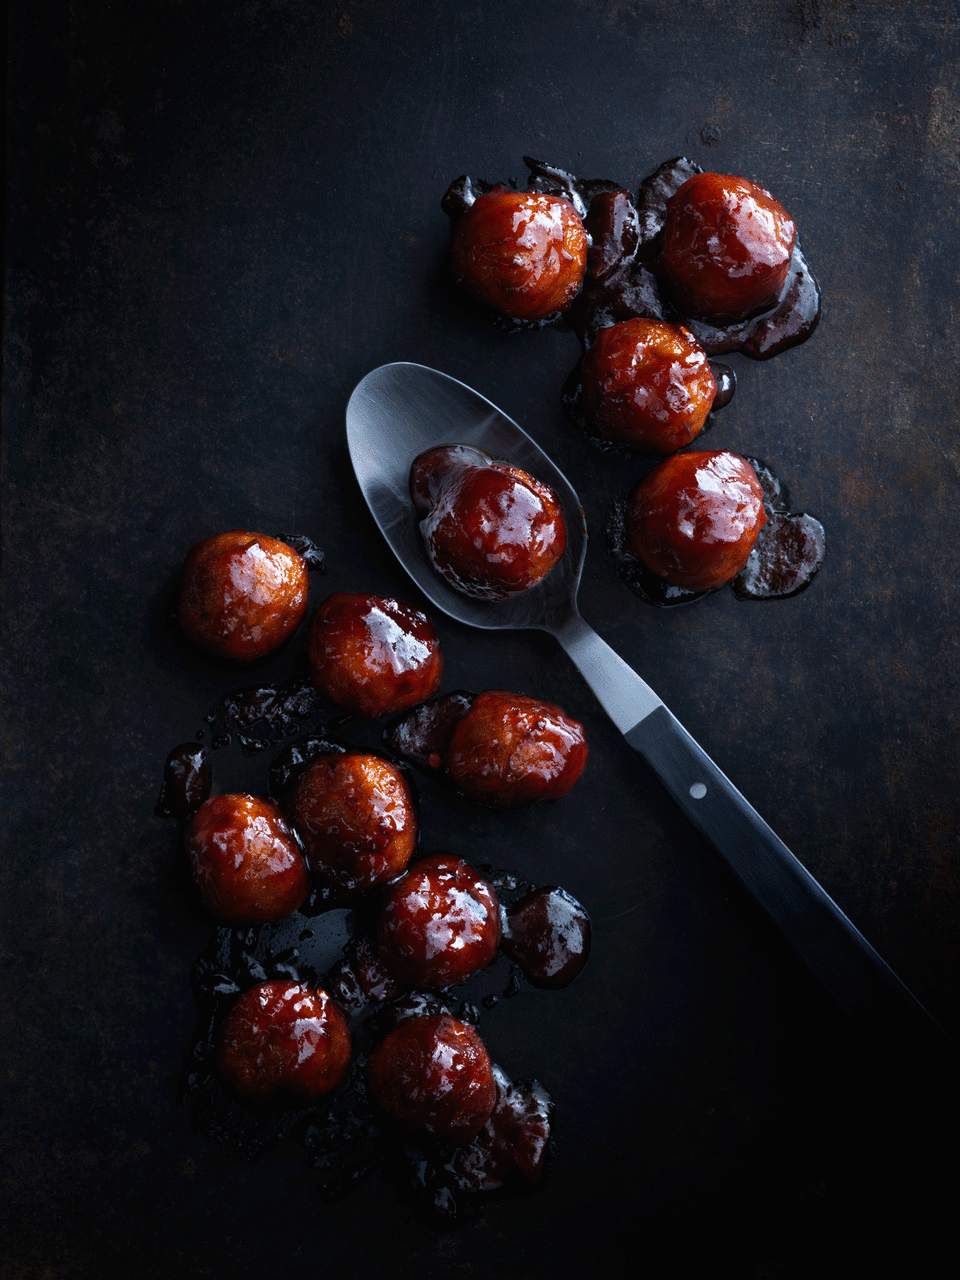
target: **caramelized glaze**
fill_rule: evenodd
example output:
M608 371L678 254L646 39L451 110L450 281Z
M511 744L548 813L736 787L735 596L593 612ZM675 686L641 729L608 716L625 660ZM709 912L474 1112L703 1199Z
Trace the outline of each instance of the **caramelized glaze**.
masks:
M416 862L390 889L377 916L376 935L380 960L392 975L410 985L443 988L463 983L469 976L489 966L497 957L501 930L498 898L490 885L465 861L449 854L437 853Z
M193 876L206 908L219 920L234 924L279 920L301 907L309 892L309 877L303 855L278 807L269 801L244 793L209 798L192 818L185 839Z
M185 634L194 643L214 656L245 663L271 652L293 633L306 613L309 584L308 564L293 548L275 538L234 529L193 545L185 560L179 596L179 618Z
M394 598L342 591L333 593L319 606L311 622L308 637L308 657L312 678L318 690L335 705L360 718L372 719L397 713L434 695L440 687L443 665L438 633L426 614Z
M539 322L568 309L582 282L587 256L587 237L579 216L567 201L548 195L522 193L497 185L474 200L456 225L451 250L451 264L456 281L481 301L510 318Z
M217 1064L219 1075L238 1096L256 1105L302 1107L315 1102L334 1088L346 1072L351 1058L350 1034L345 1019L324 991L291 981L272 981L255 986L238 997L225 1021L218 1039Z
M467 445L449 445L431 449L415 459L411 469L410 489L427 552L437 571L462 593L485 600L502 600L538 584L561 558L566 547L566 528L561 505L551 488L521 470Z
M367 1059L367 1078L373 1100L386 1114L404 1127L462 1147L472 1142L490 1118L498 1096L491 1062L476 1029L444 1013L425 1017L414 1017L404 1020L384 1037Z
M470 798L497 810L522 807L540 801L554 801L566 795L578 781L585 767L588 753L583 727L554 705L518 694L501 691L486 691L475 697L468 712L455 726L446 755L446 766L455 785Z
M672 584L694 592L714 589L732 580L744 566L766 520L762 489L749 463L737 454L715 450L678 453L657 465L634 489L627 504L627 547L652 572Z
M291 802L292 819L306 850L313 874L345 890L361 890L394 878L406 868L417 844L418 822L410 787L400 768L375 755L351 752L320 757L311 763L296 783Z
M583 406L590 431L608 440L647 453L673 453L700 435L717 394L717 383L705 353L688 329L662 322L633 318L600 330L581 363Z

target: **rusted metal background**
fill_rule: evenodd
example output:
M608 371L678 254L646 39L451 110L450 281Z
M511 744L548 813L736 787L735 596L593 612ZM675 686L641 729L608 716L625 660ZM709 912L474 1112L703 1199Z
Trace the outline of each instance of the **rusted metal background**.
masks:
M4 485L5 812L3 1276L163 1276L536 1277L630 1273L654 1279L722 1271L741 1277L934 1273L927 1260L946 1210L938 1181L945 1114L865 1050L625 748L567 662L544 637L478 635L440 618L449 688L507 686L556 701L587 725L592 761L575 795L547 810L473 817L425 791L424 843L566 885L594 916L594 957L568 992L528 993L489 1012L482 1032L508 1072L537 1075L557 1098L556 1159L542 1195L497 1205L455 1235L428 1231L377 1177L335 1206L321 1200L295 1148L243 1166L197 1135L173 1096L194 1021L187 972L211 930L188 896L172 827L152 815L164 756L238 680L185 649L168 619L171 584L190 544L224 528L308 532L326 549L330 569L313 594L351 588L418 598L382 546L348 469L342 417L351 387L376 364L404 358L435 366L475 386L528 428L578 486L593 529L639 467L595 453L562 420L558 394L578 352L571 334L497 334L448 292L441 269L448 233L438 200L457 174L524 178L523 153L630 186L673 154L768 185L792 213L825 295L824 321L809 344L763 365L734 357L740 387L710 441L766 459L828 531L828 561L811 590L787 602L749 605L725 591L686 611L656 613L628 594L595 537L581 597L584 615L643 674L949 1031L956 1032L958 892L958 250L960 13L954 0L534 0L521 4L429 0L17 1L11 11ZM262 787L265 761L222 751L215 761L217 788ZM294 669L292 650L267 675Z

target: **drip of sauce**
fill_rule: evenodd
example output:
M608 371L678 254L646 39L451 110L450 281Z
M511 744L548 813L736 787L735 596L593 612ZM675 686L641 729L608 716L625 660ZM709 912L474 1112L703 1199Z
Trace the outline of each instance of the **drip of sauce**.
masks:
M582 969L589 954L591 933L589 917L580 903L565 890L556 886L546 886L533 891L505 912L501 947L520 964L530 984L545 988L561 988L569 985Z
M763 461L749 458L764 493L764 504L768 519L744 568L731 585L738 598L756 600L788 598L805 589L817 574L825 556L825 536L822 523L807 513L789 513L789 493L780 480Z
M280 534L279 539L297 551L304 560L309 571L325 571L325 555L321 548L308 536L301 534Z
M348 718L344 711L332 711L317 692L308 676L295 676L278 684L263 684L234 691L225 695L207 717L215 748L228 745L235 735L244 754L255 754L279 743L304 729L307 723L319 720L328 726L341 723Z
M212 787L212 771L207 750L197 742L187 742L172 749L166 759L161 790L154 811L158 817L174 817L182 823L186 822L210 796Z

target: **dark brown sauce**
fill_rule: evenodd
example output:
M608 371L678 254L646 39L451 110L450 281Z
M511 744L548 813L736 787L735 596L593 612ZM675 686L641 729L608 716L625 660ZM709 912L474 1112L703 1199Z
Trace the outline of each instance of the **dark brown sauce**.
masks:
M267 749L302 731L310 724L320 722L327 728L348 719L347 714L329 707L317 692L308 676L296 675L278 684L266 683L237 690L225 695L206 718L211 728L213 748L229 745L234 737L245 754L254 754Z
M817 574L825 556L825 538L822 524L808 513L789 513L789 495L783 483L765 463L748 457L762 488L767 522L761 531L744 569L728 584L739 599L766 600L787 598L805 589ZM618 575L633 592L648 603L660 607L672 607L694 602L714 591L693 591L672 584L650 571L644 563L629 550L626 535L627 497L621 496L614 500L608 511L604 536L606 548L616 563Z
M325 555L321 548L308 536L301 534L278 534L278 538L299 553L306 563L309 570L323 572L325 568Z
M170 751L165 762L163 781L155 809L156 815L160 817L174 817L184 824L210 796L212 785L212 772L208 750L196 741L181 744Z
M589 920L583 907L561 888L535 886L515 873L479 864L476 871L495 889L507 939L494 964L447 991L418 990L405 985L383 969L372 940L380 890L345 898L334 889L317 885L301 908L279 922L247 927L220 926L193 966L190 983L198 1014L194 1041L180 1078L180 1102L192 1104L194 1128L241 1159L254 1161L289 1136L300 1143L307 1165L319 1174L322 1194L335 1200L377 1168L430 1221L451 1225L473 1214L492 1195L530 1193L542 1182L550 1140L552 1102L537 1081L514 1082L495 1065L498 1100L490 1120L472 1144L458 1147L402 1132L375 1109L368 1094L363 1065L372 1047L403 1018L444 1012L475 1025L484 1011L532 986L566 986L581 970L589 952ZM252 986L279 978L322 986L349 1016L356 1052L345 1080L321 1103L304 1109L260 1109L238 1099L219 1079L213 1068L217 1031L238 996ZM304 717L324 714L295 681L240 690L223 698L208 718L222 747L234 734L244 752L260 750L280 725L301 725ZM212 788L211 764L205 747L186 742L172 751L165 766L162 813L185 823ZM353 750L321 727L286 744L269 767L269 791L282 802L313 758ZM474 696L460 691L401 716L419 727L404 740L412 752L417 742L436 745L469 707ZM270 730L253 739L245 733L253 724Z
M825 534L821 522L808 513L791 513L789 494L782 482L764 462L754 458L748 458L756 473L764 493L764 504L768 519L744 568L731 585L734 592L741 599L763 600L788 598L805 589L817 574L825 555Z
M780 298L771 310L727 327L708 324L680 313L660 294L656 272L667 201L687 179L704 170L683 156L667 161L641 183L636 199L618 183L602 179L586 180L539 161L524 157L531 174L525 189L568 198L582 218L591 241L583 285L569 312L533 323L496 316L494 322L513 331L552 324L575 331L586 349L599 329L635 316L687 325L710 356L738 351L756 360L765 360L807 340L820 322L821 292L797 242ZM489 191L493 184L463 175L452 183L440 203L454 225L479 195Z

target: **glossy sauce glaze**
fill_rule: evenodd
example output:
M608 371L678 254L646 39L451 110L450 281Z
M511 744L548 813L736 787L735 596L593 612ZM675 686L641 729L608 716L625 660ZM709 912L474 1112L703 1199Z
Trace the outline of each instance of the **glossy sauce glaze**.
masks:
M802 254L798 239L794 241L779 295L762 314L725 322L700 318L684 310L684 299L667 297L658 280L669 204L685 182L704 172L699 165L683 157L668 161L642 182L636 197L617 183L607 180L584 180L553 166L525 157L530 173L527 189L567 198L579 215L590 239L583 285L572 305L555 323L576 331L586 349L599 329L636 316L685 324L710 356L738 350L755 359L767 359L805 340L814 332L820 316L820 289ZM463 176L450 185L441 202L454 227L477 198L492 187L487 182ZM530 327L515 319L502 320L507 327Z
M496 810L516 808L542 801L558 800L569 792L581 776L589 754L582 726L554 705L519 694L490 690L477 695L460 689L430 700L386 725L383 738L388 748L434 778L455 788L469 798Z
M542 321L565 312L580 289L586 264L587 238L581 219L569 202L551 195L522 193L498 184L475 199L457 221L451 248L451 265L456 282L481 301L503 314L517 320Z
M686 446L700 434L717 396L717 381L704 352L687 328L634 317L601 330L581 362L582 406L591 434L645 453L668 454Z
M655 268L661 289L676 310L693 318L719 324L739 323L775 307L784 287L796 240L796 226L779 201L759 185L737 176L703 173L690 176L667 201L660 253Z
M277 922L218 928L214 940L195 963L191 983L197 1005L197 1034L180 1083L182 1100L193 1100L195 1121L202 1132L244 1159L253 1159L289 1135L299 1140L326 1193L338 1197L378 1166L430 1217L453 1222L471 1213L490 1192L535 1187L543 1177L553 1109L546 1091L534 1081L515 1083L491 1062L496 1097L491 1111L469 1144L457 1145L426 1130L395 1125L372 1099L365 1070L369 1054L388 1033L410 1019L446 1017L473 1026L484 1010L522 992L521 975L533 985L557 987L571 982L587 960L590 924L584 909L561 889L538 888L514 874L484 866L473 868L451 854L426 856L386 892L414 884L412 873L425 868L434 887L422 932L427 939L465 935L465 919L485 961L502 922L512 942L479 969L476 959L449 976L460 985L440 992L413 986L389 970L382 954L384 892L377 887L345 897L317 883L299 909ZM294 986L321 1000L328 1017L338 1008L348 1025L355 1055L332 1091L311 1093L287 1069L302 1050L308 1059L325 1041L311 1029L304 1041L285 1014L291 1000L279 991ZM272 795L287 803L317 758L355 753L355 748L315 731L285 745L268 770ZM191 756L210 774L204 751L186 743L170 757ZM408 925L424 905L411 893ZM344 1042L340 1046L327 1064L339 1072Z
M375 927L378 959L390 975L409 985L442 988L457 985L492 964L497 956L501 932L499 903L492 887L463 859L439 852L416 862L390 888L378 912Z
M426 614L396 599L368 594L343 592L332 593L313 614L308 635L308 658L315 687L331 702L351 714L368 720L395 714L435 694L440 686L443 664L438 633Z
M297 781L290 802L290 813L295 828L303 843L313 875L346 891L364 890L394 878L405 870L417 845L419 825L411 788L401 768L375 755L357 751L322 756L312 761Z
M279 808L269 800L245 794L232 794L205 800L190 822L184 837L192 872L205 907L216 919L234 924L279 920L301 906L307 897L310 886L308 870L301 850Z
M219 1077L242 1099L257 1106L301 1107L310 1105L332 1090L345 1074L351 1059L350 1033L344 1015L323 990L290 980L264 982L244 992L233 1004L216 1037L216 1060Z
M729 582L741 571L766 520L762 489L749 463L739 455L723 450L695 450L676 454L662 461L637 484L629 497L626 518L627 548L652 572L674 585L693 591L712 590Z
M406 1018L383 1037L366 1060L367 1083L376 1106L404 1129L462 1147L472 1142L489 1120L497 1099L497 1087L487 1050L474 1027L445 1013Z
M796 594L809 585L822 565L825 553L825 538L822 524L808 513L790 513L787 489L767 465L754 458L747 458L761 489L766 518L745 564L729 584L738 598L754 600L782 599ZM612 502L607 519L604 543L616 562L618 574L630 589L648 603L661 607L670 607L693 602L716 588L696 590L672 583L650 570L632 549L628 518L629 500L624 496Z
M431 449L414 460L410 479L411 495L427 553L436 570L459 591L476 598L498 601L535 586L554 568L566 549L566 528L560 501L549 487L527 473L476 448L450 444Z
M178 601L178 612L183 631L194 644L219 658L245 663L266 655L290 637L305 616L309 586L308 564L295 549L275 538L234 529L193 545L185 560Z

